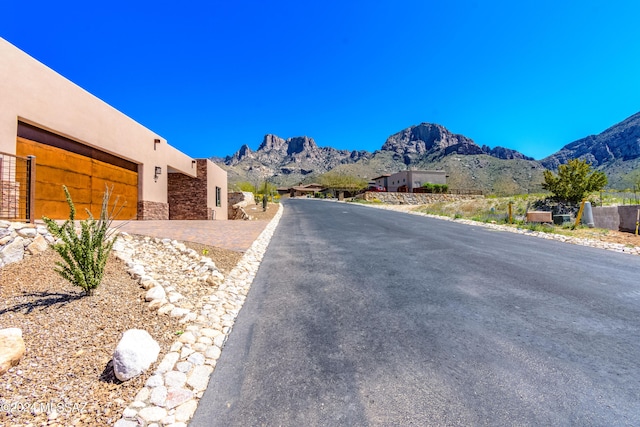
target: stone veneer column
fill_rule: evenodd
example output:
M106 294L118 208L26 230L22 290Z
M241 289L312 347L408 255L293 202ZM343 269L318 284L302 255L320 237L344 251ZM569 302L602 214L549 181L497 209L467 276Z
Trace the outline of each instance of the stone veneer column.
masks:
M169 206L167 203L147 201L139 201L137 208L137 220L169 220Z
M212 210L207 207L207 159L197 159L197 177L193 178L179 173L172 173L168 175L169 219L176 220L208 220L212 219Z

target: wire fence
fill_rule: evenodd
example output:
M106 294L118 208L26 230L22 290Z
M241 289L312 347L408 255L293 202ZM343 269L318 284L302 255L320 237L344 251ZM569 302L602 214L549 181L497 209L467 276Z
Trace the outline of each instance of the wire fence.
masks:
M18 220L30 222L33 220L33 181L35 178L35 157L31 156L25 158L6 153L0 153L0 219L9 220Z
M608 190L599 192L601 204L607 205L608 204L631 205L636 205L640 204L640 192L636 191L623 191Z

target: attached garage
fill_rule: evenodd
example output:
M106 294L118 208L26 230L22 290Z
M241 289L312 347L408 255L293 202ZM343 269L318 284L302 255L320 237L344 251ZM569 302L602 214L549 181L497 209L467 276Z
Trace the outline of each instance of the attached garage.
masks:
M36 156L35 205L35 218L40 218L45 215L54 219L68 219L69 209L62 187L67 185L77 211L77 219L87 218L86 208L97 218L100 214L104 192L107 186L113 189L111 203L118 199L118 205L125 204L116 218L120 220L136 219L138 200L138 164L25 123L19 122L16 152L18 156Z
M5 167L0 177L0 217L38 219L44 215L57 219L67 219L69 213L62 186L69 187L80 220L86 217L85 208L95 217L99 214L105 188L113 186L113 196L127 203L117 219L158 220L179 219L227 219L226 195L227 173L207 159L196 160L171 146L166 139L137 122L0 38L0 156L19 159L32 154L35 158L35 178L31 177L28 186ZM36 194L28 193L29 203L21 202L26 196L18 198L18 190L34 188ZM23 215L12 214L20 208Z

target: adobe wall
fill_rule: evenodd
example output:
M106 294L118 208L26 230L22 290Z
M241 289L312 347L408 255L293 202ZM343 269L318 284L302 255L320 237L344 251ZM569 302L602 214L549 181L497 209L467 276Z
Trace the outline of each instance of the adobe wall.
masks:
M227 172L219 166L207 159L204 159L207 166L207 187L210 189L207 197L207 206L210 207L212 219L219 220L227 220L228 218L227 210L228 196L228 189ZM220 194L219 207L216 203L216 187L220 188ZM198 162L203 161L199 159Z
M172 169L195 177L195 170L192 166L192 158L169 145L165 139L135 121L28 55L0 37L0 144L0 151L15 155L16 149L17 125L20 121L57 134L139 164L139 201L167 203L167 190L168 170ZM155 179L155 166L162 168L161 174Z

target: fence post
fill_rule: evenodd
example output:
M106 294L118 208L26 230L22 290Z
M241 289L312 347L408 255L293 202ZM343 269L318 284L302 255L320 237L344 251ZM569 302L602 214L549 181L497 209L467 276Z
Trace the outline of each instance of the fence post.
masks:
M35 184L36 172L35 168L36 162L36 157L30 154L27 158L27 175L28 188L26 212L26 221L30 223L35 223Z
M513 203L511 200L509 203L509 220L510 224L513 224L514 222Z
M575 225L576 229L580 224L580 223L584 209L586 199L583 199L581 203L581 204L580 208L576 217Z

